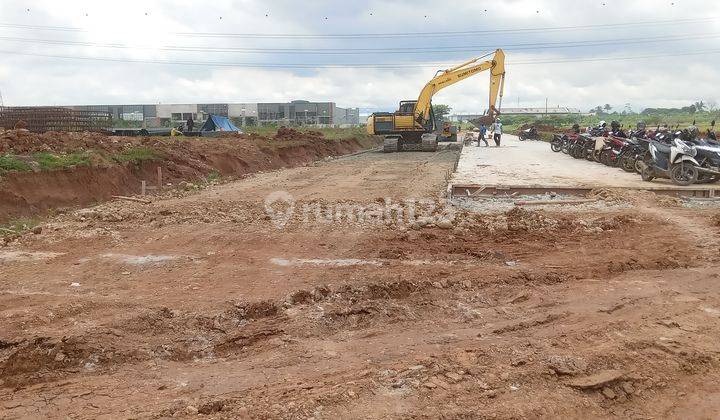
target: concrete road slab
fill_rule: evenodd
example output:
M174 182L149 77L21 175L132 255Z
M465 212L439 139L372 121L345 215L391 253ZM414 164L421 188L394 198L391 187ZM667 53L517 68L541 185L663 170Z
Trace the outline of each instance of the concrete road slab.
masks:
M660 188L695 189L699 187L706 189L720 189L720 184L702 184L686 187L677 187L668 180L660 179L649 182L643 181L639 175L585 160L573 158L566 154L553 152L548 142L534 141L519 141L516 135L503 135L501 147L478 147L473 143L463 149L456 171L450 181L450 185L466 185L552 187L585 188L617 188L650 189Z

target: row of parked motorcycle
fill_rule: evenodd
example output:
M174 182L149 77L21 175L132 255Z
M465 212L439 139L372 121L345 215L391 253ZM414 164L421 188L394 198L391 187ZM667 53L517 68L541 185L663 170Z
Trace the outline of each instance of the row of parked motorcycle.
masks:
M657 178L669 179L674 184L683 186L699 183L713 183L720 180L720 147L714 129L714 120L707 133L701 134L694 124L686 129L667 127L658 127L653 130L648 130L645 123L639 122L634 130L626 132L618 122L613 121L609 127L603 120L596 127L589 127L582 132L576 123L571 133L555 134L550 147L555 152L564 153L576 159L585 159L613 167L617 167L627 172L638 172L644 181L650 181Z

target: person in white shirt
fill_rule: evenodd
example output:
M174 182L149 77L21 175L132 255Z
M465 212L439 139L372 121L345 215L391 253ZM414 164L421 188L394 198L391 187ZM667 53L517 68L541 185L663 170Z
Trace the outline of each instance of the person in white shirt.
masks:
M502 128L502 124L499 118L492 124L491 129L492 133L493 131L493 138L497 147L499 147L501 142Z

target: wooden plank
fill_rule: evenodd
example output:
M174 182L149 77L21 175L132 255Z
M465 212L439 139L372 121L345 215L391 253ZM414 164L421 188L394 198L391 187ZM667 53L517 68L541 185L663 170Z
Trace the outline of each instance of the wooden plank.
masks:
M163 186L163 182L162 169L159 165L157 168L157 185L158 191L160 191L161 193Z

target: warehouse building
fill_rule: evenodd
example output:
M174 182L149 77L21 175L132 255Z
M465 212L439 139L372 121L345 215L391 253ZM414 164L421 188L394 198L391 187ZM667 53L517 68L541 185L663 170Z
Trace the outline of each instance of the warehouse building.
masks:
M333 102L314 102L298 100L285 103L249 103L181 104L133 105L109 105L75 106L69 107L75 110L108 112L114 120L133 121L142 121L149 127L179 124L191 118L196 121L205 121L209 115L218 115L228 117L241 126L250 125L266 125L270 124L285 125L314 125L329 126L360 125L359 108L340 108Z

